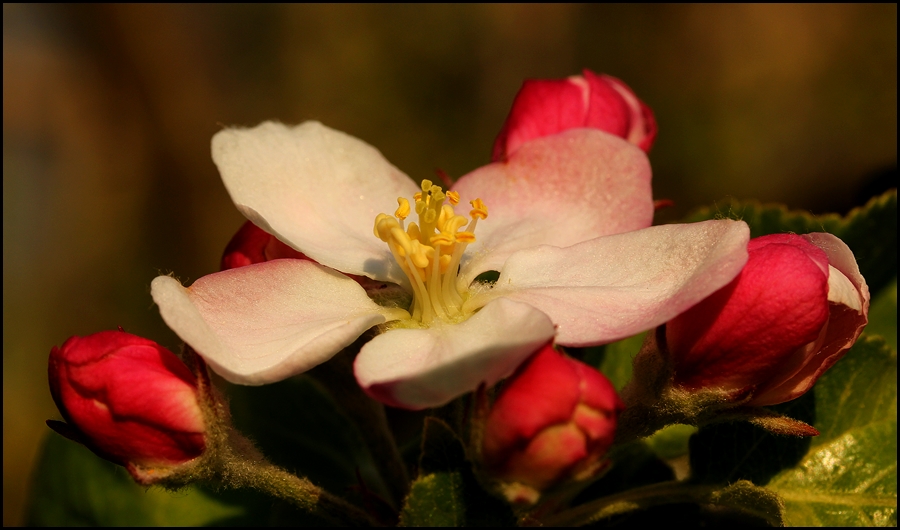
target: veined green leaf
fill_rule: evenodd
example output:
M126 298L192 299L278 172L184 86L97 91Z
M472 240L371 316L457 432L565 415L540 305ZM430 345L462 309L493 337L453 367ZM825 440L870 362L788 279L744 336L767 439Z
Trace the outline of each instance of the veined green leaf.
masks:
M860 340L848 354L819 381L815 388L817 420L815 424L822 434L812 440L809 452L797 466L783 471L770 482L769 487L778 493L785 501L787 522L792 525L867 526L896 525L897 495L897 460L896 395L897 383L896 354L879 337Z

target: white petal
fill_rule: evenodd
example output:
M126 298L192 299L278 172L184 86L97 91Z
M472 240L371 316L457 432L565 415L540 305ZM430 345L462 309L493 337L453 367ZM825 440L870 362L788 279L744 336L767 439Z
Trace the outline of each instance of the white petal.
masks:
M334 271L306 260L283 259L232 269L200 278L188 289L173 278L165 276L156 277L151 284L152 295L166 324L203 356L215 371L231 382L255 385L274 382L305 371L329 359L371 327L385 321L388 311L371 301L356 281Z
M376 337L363 347L355 362L355 371L358 382L370 395L390 405L411 409L419 409L442 405L463 394L475 390L482 381L490 385L511 374L520 363L553 337L554 327L547 316L526 304L500 298L490 303L469 319L459 324L436 325L428 329L394 329Z
M840 239L830 233L809 233L801 236L824 251L828 257L829 265L829 300L838 303L851 307L861 314L867 315L870 302L870 293L865 280L859 270L857 262L850 248ZM844 282L849 282L849 286Z
M632 232L599 238L566 248L544 246L516 253L508 259L493 289L467 301L471 308L495 297L502 296L525 302L546 313L557 326L557 343L578 346L601 344L621 339L664 323L730 282L739 272L747 260L748 227L745 223L725 220L688 224L658 226Z
M411 197L418 189L414 182L385 160L379 151L362 141L316 122L306 122L293 128L270 121L251 129L225 129L212 138L212 157L234 202L245 216L259 226L318 262L343 272L406 285L407 279L393 259L386 245L373 234L374 218L380 213L392 213L397 207L397 197Z
M525 143L507 161L482 167L463 177L453 187L464 201L482 197L488 209L488 219L479 221L475 232L476 242L468 247L460 285L463 289L480 273L486 270L500 270L507 257L516 251L546 244L565 247L598 237L644 228L652 225L653 205L650 183L651 171L648 159L642 150L619 137L598 130L575 129Z
M856 288L844 274L833 266L829 265L828 288L828 301L845 305L853 309L859 313L863 313L862 303L859 292Z

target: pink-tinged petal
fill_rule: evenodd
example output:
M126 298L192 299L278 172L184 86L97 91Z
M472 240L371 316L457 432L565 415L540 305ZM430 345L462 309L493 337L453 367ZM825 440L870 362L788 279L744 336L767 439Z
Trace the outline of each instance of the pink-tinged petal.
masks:
M576 346L596 345L615 341L664 323L727 284L738 274L747 260L748 227L744 222L723 220L679 225L664 225L627 233L593 239L568 248L544 246L515 253L507 260L493 289L467 300L468 307L476 307L495 297L506 297L524 302L546 313L557 326L557 344Z
M463 394L474 390L483 382L490 386L511 374L519 364L554 335L553 325L547 316L526 304L500 298L487 305L469 319L459 324L433 324L429 329L394 329L376 337L364 346L356 359L354 369L358 383L370 396L389 405L414 410L442 405Z
M805 361L799 370L786 371L789 377L772 380L756 394L750 404L759 406L772 405L792 400L808 391L823 374L840 359L855 342L867 324L870 295L852 252L843 241L833 235L825 233L814 233L800 236L824 251L829 261L828 321L817 340L795 354ZM846 292L848 283L854 287L856 298ZM830 291L835 286L842 291L836 295Z
M391 213L396 209L398 196L409 197L419 189L410 179L384 159L379 151L358 139L315 122L306 122L293 128L270 121L251 129L226 129L213 136L212 155L226 187L238 209L255 224L314 260L340 271L405 285L407 279L395 262L386 245L373 234L374 219L380 213Z
M371 301L357 282L337 272L306 260L280 259L233 269L205 276L186 289L174 277L158 276L151 284L152 295L166 324L201 355L217 373L233 383L256 385L275 382L305 371L329 359L371 327L387 320L390 312Z
M507 162L490 164L463 176L454 186L464 202L480 197L488 207L488 218L479 222L475 231L476 241L466 249L470 260L463 268L460 285L466 288L475 276L487 270L499 270L508 257L516 251L546 244L565 247L602 236L646 228L653 222L653 204L650 184L651 168L644 152L621 138L597 130L577 129L529 142L521 147Z

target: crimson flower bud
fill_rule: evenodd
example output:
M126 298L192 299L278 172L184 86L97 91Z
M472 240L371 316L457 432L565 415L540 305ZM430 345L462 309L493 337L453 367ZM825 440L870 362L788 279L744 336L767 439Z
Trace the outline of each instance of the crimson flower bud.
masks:
M526 485L539 491L558 483L571 479L578 480L588 478L602 467L601 460L613 442L618 414L624 407L608 379L594 368L559 353L549 343L531 357L507 382L486 419L482 454L486 470L497 479Z
M750 398L746 405L759 406L772 405L795 399L810 389L819 377L851 347L867 323L869 292L850 249L837 237L823 232L805 235L777 234L752 239L748 245L749 259L742 271L731 283L666 324L665 333L668 354L674 371L673 385L687 389L718 388Z
M100 456L126 467L138 482L148 484L171 473L176 467L201 455L206 447L204 418L198 400L197 380L192 373L173 353L150 340L121 331L105 331L84 337L71 337L59 348L53 347L49 359L49 381L52 397L68 425L57 422L47 422L58 432L83 443Z
M250 221L246 221L232 238L226 247L220 265L221 271L265 262L278 259L302 259L318 263L301 252L294 249L260 228ZM370 293L378 293L388 288L388 284L362 276L346 274Z
M515 98L511 111L494 144L492 158L494 162L505 160L524 143L530 140L559 133L572 128L595 128L621 137L648 152L657 134L657 125L651 109L640 100L627 85L614 77L595 74L585 68L582 75L558 80L526 80Z
M307 259L305 255L287 245L255 225L250 221L246 221L227 245L221 261L220 270L226 270L263 262L275 259L286 258Z

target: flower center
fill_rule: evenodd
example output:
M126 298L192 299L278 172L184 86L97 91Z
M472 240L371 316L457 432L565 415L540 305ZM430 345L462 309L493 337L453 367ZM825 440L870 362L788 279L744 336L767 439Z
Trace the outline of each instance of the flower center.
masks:
M469 213L471 220L455 213L453 207L459 203L459 194L451 190L445 194L440 187L427 180L423 180L421 186L422 192L414 194L415 208L420 223L411 222L405 227L405 220L411 211L409 201L402 197L398 198L399 206L393 216L382 213L375 218L374 234L387 243L394 257L410 281L413 290L412 319L428 325L437 318L447 322L460 320L463 297L456 284L460 260L467 245L475 241L474 230L478 220L487 218L487 208L480 198L470 202L473 208Z

